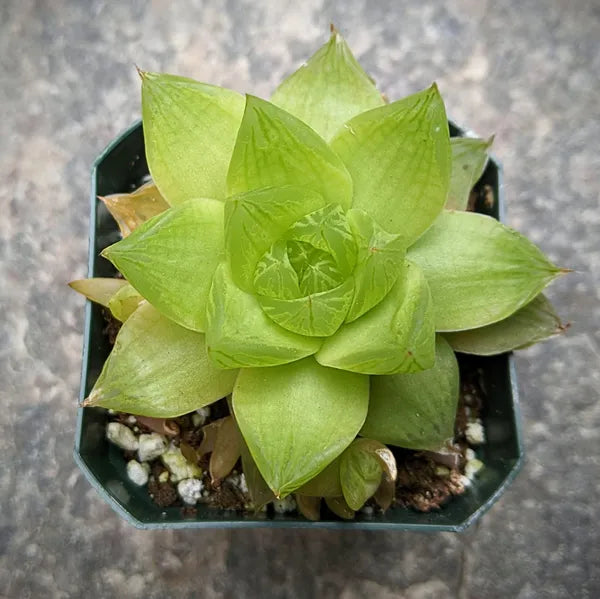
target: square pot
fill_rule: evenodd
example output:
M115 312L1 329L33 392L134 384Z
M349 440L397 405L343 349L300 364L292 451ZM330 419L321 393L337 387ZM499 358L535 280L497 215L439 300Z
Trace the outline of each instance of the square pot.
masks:
M492 357L459 356L459 362L481 369L487 396L482 417L486 433L486 443L478 448L477 455L486 465L464 494L453 498L438 511L422 513L406 508L392 508L383 514L365 515L359 512L353 522L325 518L318 522L311 522L298 515L241 514L198 505L195 516L185 516L179 507L161 508L152 502L145 487L138 487L128 480L125 469L126 463L120 450L105 439L106 411L100 408L79 408L74 453L76 462L103 499L128 522L139 528L305 527L310 528L409 530L424 531L462 531L488 510L512 481L521 467L523 456L515 370L511 354ZM100 257L100 251L120 238L118 227L97 196L132 191L148 179L148 169L145 155L142 125L139 121L115 139L100 155L94 163L92 174L88 277L110 277L116 273L112 264ZM86 302L80 399L86 398L94 384L111 349L103 330L105 325L101 306ZM501 165L492 157L478 184L491 186L495 199L492 208L481 202L477 210L503 220L504 212ZM461 135L462 131L450 123L451 135Z

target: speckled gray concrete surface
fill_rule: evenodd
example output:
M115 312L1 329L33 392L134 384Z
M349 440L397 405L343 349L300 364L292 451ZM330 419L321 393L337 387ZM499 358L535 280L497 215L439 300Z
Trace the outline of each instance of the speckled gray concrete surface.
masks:
M599 297L600 265L600 153L600 6L596 0L452 0L433 2L347 0L338 4L325 0L250 2L105 2L6 0L0 3L0 305L0 596L12 598L113 597L308 597L440 599L599 597L600 593L600 549L597 498L600 491L600 316ZM393 99L438 81L452 117L484 136L496 132L495 153L504 161L510 222L537 242L557 263L579 271L551 287L550 296L573 326L569 336L518 355L528 461L517 482L476 528L462 536L312 531L267 531L143 532L131 529L102 503L75 467L72 452L84 304L64 284L85 274L88 172L94 157L114 135L139 116L138 81L132 63L148 69L171 71L264 96L324 40L330 20L336 23L380 86Z

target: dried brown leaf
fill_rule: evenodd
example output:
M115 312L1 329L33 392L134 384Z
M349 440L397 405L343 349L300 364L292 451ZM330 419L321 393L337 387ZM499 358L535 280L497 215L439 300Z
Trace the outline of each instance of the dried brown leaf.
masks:
M314 521L320 521L320 513L321 497L311 497L297 494L295 497L298 509L303 516L309 520Z
M145 416L136 416L137 421L153 431L163 435L174 437L178 435L180 431L178 424L172 420L163 418L157 418Z
M150 218L168 209L170 206L162 196L154 183L150 182L143 185L135 191L129 194L115 194L99 198L104 204L117 223L121 232L123 237L127 237L131 232L141 224Z
M230 474L241 455L241 435L233 416L228 416L219 420L219 425L217 429L215 441L209 464L209 469L212 481L214 483L223 479Z
M386 474L382 478L380 485L373 497L382 510L387 510L392 504L395 494L395 481L388 478Z

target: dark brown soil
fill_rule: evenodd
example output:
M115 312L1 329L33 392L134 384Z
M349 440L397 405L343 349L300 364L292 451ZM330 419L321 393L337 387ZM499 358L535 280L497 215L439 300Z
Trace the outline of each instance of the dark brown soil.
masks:
M414 508L419 511L428 512L434 509L439 509L450 497L463 493L465 489L461 480L462 476L460 470L456 469L451 470L430 458L416 452L407 452L407 454L399 464L398 476L396 490L395 505Z
M107 336L108 340L111 345L114 345L117 335L121 327L122 323L113 317L109 309L102 308L102 314L106 323L102 333Z

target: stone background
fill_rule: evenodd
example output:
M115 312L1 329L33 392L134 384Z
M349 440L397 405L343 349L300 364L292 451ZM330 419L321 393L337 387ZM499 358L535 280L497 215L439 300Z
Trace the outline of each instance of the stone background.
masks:
M450 0L434 2L348 0L338 4L328 0L189 2L151 1L3 0L0 4L0 452L0 596L12 599L74 597L174 597L479 598L600 597L599 556L600 340L599 275L600 3L596 0ZM265 96L326 39L329 22L334 21L381 88L394 100L438 80L451 116L483 136L496 132L495 154L504 162L510 223L538 243L556 263L578 270L554 285L549 294L573 329L563 339L519 353L518 361L528 459L521 476L483 521L464 536L279 530L144 532L131 529L101 502L74 465L72 453L84 302L64 285L86 273L89 167L100 150L139 115L139 82L133 66L173 72Z

